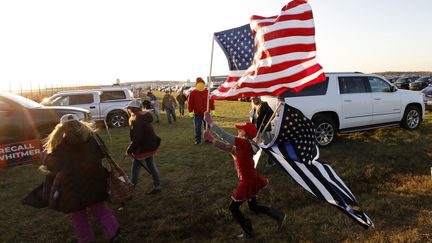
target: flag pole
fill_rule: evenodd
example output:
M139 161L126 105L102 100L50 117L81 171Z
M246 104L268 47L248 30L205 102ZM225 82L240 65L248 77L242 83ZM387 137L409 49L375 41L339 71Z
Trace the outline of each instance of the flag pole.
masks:
M210 84L212 81L211 74L212 76L212 65L213 61L214 45L214 33L212 36L212 43L211 54L210 65L209 74L208 87L207 92L208 90L207 100L207 104L206 111L209 111L210 101ZM206 129L208 129L208 124L206 124Z
M255 137L260 138L264 132L265 131L266 131L269 126L274 118L275 118L276 114L277 113L278 113L280 108L282 104L282 102L280 102L277 106L274 113L273 114L268 121L263 130L261 130L259 134Z

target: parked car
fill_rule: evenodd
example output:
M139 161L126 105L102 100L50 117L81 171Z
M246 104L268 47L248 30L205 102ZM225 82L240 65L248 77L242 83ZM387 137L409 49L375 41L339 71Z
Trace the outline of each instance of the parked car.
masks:
M61 117L66 114L75 114L82 120L89 122L93 122L89 111L81 108L63 107L48 107L18 95L9 93L0 93L0 167L7 167L25 163L29 161L38 161L40 157L42 149L40 140L47 136L59 122Z
M430 77L424 76L426 77L422 77L409 84L409 89L412 90L421 90L423 89L431 84L432 84L432 77Z
M397 88L402 89L409 89L409 84L419 78L420 77L401 77L395 81L394 84Z
M425 108L421 93L412 91L398 89L393 85L380 76L353 72L354 73L326 73L327 80L321 83L308 87L297 93L289 92L285 92L282 96L286 103L297 108L303 112L305 116L312 120L316 129L316 141L321 146L326 146L331 144L334 140L337 133L345 133L365 130L394 125L398 124L402 127L411 130L418 128L420 125L424 116ZM275 108L277 100L275 97L265 96L261 98L268 103Z
M428 110L432 110L432 86L427 86L429 87L424 88L421 92L423 96L423 100L426 108Z
M77 107L87 109L92 113L92 116L95 121L106 121L110 127L126 127L129 116L125 107L126 107L133 97L133 93L127 88L119 88L110 88L94 90L83 90L60 92L43 101L41 104L48 106L66 106Z

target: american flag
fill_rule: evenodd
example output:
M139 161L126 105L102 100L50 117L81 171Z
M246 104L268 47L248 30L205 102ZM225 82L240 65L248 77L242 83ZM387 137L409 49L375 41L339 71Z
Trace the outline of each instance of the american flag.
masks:
M299 184L305 189L318 198L327 202L339 209L358 223L365 228L374 227L372 220L363 212L358 210L356 198L350 190L336 173L330 165L318 162L319 150L315 143L315 132L312 121L304 116L301 111L284 103L283 109L280 109L278 118L275 124L275 137L271 143L263 146L264 150L276 161L280 164L283 169Z
M224 99L268 95L278 96L287 90L299 91L305 87L325 80L325 76L320 65L316 61L315 31L311 6L304 0L294 0L285 5L278 16L269 17L251 16L251 24L224 31L215 33L215 39L224 51L229 63L230 70L228 79L216 90L212 92L212 99Z

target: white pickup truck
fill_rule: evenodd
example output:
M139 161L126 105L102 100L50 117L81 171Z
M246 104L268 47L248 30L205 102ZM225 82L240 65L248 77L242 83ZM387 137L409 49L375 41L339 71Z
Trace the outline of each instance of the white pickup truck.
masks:
M65 91L57 93L41 102L42 105L49 106L67 106L83 108L89 110L91 113L92 119L96 121L106 121L109 126L114 127L122 127L127 125L128 118L128 114L125 108L128 103L134 98L132 91L127 88L104 88L106 89L88 90Z

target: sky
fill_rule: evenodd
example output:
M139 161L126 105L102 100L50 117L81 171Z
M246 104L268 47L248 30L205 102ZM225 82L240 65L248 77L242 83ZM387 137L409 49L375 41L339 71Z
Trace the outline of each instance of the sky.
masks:
M275 16L288 1L276 0L188 0L184 1L80 0L69 1L61 0L14 0L0 2L0 90L15 88L19 85L51 85L112 84L118 79L122 82L160 80L194 80L199 76L204 77L210 75L210 64L212 59L212 75L227 75L228 65L220 46L214 44L213 59L211 58L213 33L247 24L251 15ZM432 71L432 0L309 0L313 10L316 30L317 59L326 72L343 71L379 72L386 71Z

